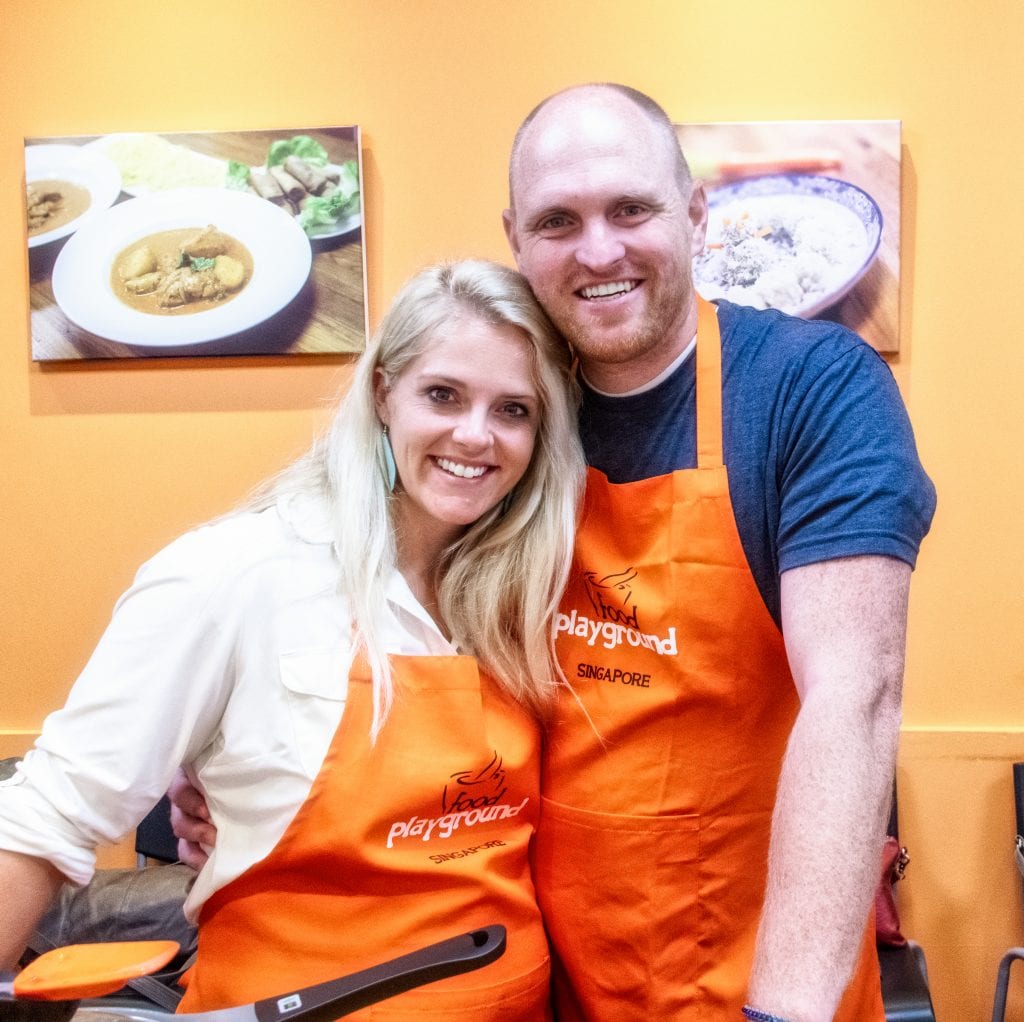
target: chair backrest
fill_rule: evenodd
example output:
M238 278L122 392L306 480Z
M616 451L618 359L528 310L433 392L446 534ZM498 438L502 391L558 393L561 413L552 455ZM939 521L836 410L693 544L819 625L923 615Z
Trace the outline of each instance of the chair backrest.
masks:
M1024 877L1024 762L1013 763L1016 823L1016 843L1015 856L1017 865L1020 872Z
M935 1014L930 995L924 951L914 940L907 940L901 945L890 944L883 940L880 931L878 947L883 1002L887 1022L935 1022ZM885 918L886 896L892 900L891 883L900 878L907 860L903 849L894 866L892 877L883 877L876 900L876 920ZM891 810L886 833L899 842L897 791L894 778ZM889 900L896 930L900 929L894 901Z
M172 831L170 819L171 806L168 796L164 795L136 828L135 849L140 867L145 865L146 859L155 859L165 863L178 862L177 840Z
M1024 947L1015 947L1008 950L999 963L992 1017L993 1022L1005 1022L1006 1005L1010 979L1010 969L1014 961L1024 960ZM1019 871L1024 877L1024 762L1017 762L1012 765L1015 805L1016 832L1015 845L1015 860Z

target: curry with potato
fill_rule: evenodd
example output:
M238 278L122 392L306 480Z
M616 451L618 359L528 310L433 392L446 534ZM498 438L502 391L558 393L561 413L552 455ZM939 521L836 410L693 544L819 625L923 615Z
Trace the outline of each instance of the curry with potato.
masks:
M211 225L201 229L193 227L162 231L138 240L118 254L113 263L111 274L111 288L120 300L135 310L151 314L178 314L200 312L222 304L236 296L252 278L253 260L247 249L234 238Z

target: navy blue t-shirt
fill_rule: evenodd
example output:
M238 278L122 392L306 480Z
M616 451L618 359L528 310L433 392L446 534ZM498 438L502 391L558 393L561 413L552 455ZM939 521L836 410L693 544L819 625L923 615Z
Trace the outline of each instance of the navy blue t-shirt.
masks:
M892 556L913 565L935 510L935 491L918 458L911 426L892 373L879 354L851 331L827 321L802 321L775 311L759 311L721 301L717 303L722 340L724 453L737 528L752 572L771 615L780 622L779 574L788 569L838 557L867 554ZM695 407L695 359L691 356L668 378L645 393L623 397L602 396L584 385L580 428L589 464L605 473L613 484L630 482L696 466Z

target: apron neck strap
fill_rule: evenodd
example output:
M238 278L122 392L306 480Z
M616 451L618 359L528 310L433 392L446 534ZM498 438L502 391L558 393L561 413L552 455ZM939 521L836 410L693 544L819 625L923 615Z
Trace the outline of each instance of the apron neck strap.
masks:
M713 468L723 466L721 356L721 345L717 311L714 305L697 296L698 316L696 355L696 370L697 462L698 468Z

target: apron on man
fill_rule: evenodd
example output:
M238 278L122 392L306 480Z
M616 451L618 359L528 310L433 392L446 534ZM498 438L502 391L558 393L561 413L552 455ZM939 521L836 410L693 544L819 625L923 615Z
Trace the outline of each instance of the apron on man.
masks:
M558 1022L645 1020L712 1022L738 1019L744 1002L765 886L770 824L783 754L799 705L780 631L768 612L746 561L731 505L722 442L721 345L715 308L700 300L697 348L697 467L627 484L614 484L591 468L573 572L557 622L559 659L575 694L565 694L546 739L536 865L538 894L555 953L555 1005ZM860 964L836 1018L845 1022L870 1022L884 1019L872 929L868 928Z
M212 896L200 913L198 955L180 1011L193 1012L245 1003L353 973L457 934L499 922L509 930L505 955L480 970L416 988L350 1015L351 1019L532 1022L549 1018L549 957L529 869L529 844L538 816L539 742L536 722L477 669L475 659L465 656L392 656L395 704L375 745L369 743L373 693L369 669L361 656L352 669L343 716L309 796L270 855Z

